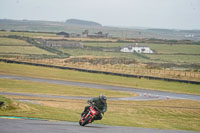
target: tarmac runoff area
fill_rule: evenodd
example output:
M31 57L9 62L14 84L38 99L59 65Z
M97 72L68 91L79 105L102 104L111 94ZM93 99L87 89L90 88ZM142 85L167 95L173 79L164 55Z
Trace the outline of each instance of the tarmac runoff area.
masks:
M198 132L189 131L175 130L169 130L145 128L129 127L115 126L111 126L94 124L90 124L85 126L86 127L79 126L78 122L74 122L56 121L50 121L37 119L27 119L15 118L3 117L5 118L0 117L0 132L3 133L200 133Z
M0 75L0 78L7 79L21 80L28 81L41 82L45 83L58 84L76 86L92 88L105 89L111 90L122 91L137 93L140 95L135 97L117 98L108 98L108 100L134 100L138 101L149 100L171 99L183 99L196 100L200 100L200 96L198 95L185 94L168 92L158 91L153 90L139 89L127 87L114 86L108 85L95 84L78 82L67 81L59 80L46 79L36 78L26 77L18 76L4 75ZM88 97L66 96L46 95L36 94L32 94L16 93L0 92L0 94L9 95L27 96L38 97L58 98L69 99L89 99L92 97Z

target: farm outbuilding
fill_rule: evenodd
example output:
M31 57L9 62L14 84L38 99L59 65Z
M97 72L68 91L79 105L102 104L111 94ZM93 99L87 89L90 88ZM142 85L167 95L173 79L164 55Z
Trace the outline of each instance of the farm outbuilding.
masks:
M58 36L69 37L71 35L69 33L63 32L59 32L55 34Z

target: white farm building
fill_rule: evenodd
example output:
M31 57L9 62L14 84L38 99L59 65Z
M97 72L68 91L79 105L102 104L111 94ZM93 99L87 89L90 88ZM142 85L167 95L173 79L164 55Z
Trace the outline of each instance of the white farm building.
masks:
M141 46L136 43L136 44L127 45L123 47L122 47L120 51L123 52L129 52L144 53L153 53L153 51L147 46Z

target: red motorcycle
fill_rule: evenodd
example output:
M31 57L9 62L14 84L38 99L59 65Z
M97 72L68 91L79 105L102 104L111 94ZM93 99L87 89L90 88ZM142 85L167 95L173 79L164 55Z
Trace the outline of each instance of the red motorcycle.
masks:
M86 124L91 123L94 121L95 116L96 116L101 112L97 107L90 103L89 112L87 113L82 115L80 120L79 123L81 126L85 126Z

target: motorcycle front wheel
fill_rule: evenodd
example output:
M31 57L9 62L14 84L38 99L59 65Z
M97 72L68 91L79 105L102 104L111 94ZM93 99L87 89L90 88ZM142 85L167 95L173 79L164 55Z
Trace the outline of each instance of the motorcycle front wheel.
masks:
M88 125L88 123L91 118L91 116L88 116L83 122L82 124L81 122L81 126L85 126L87 123Z

